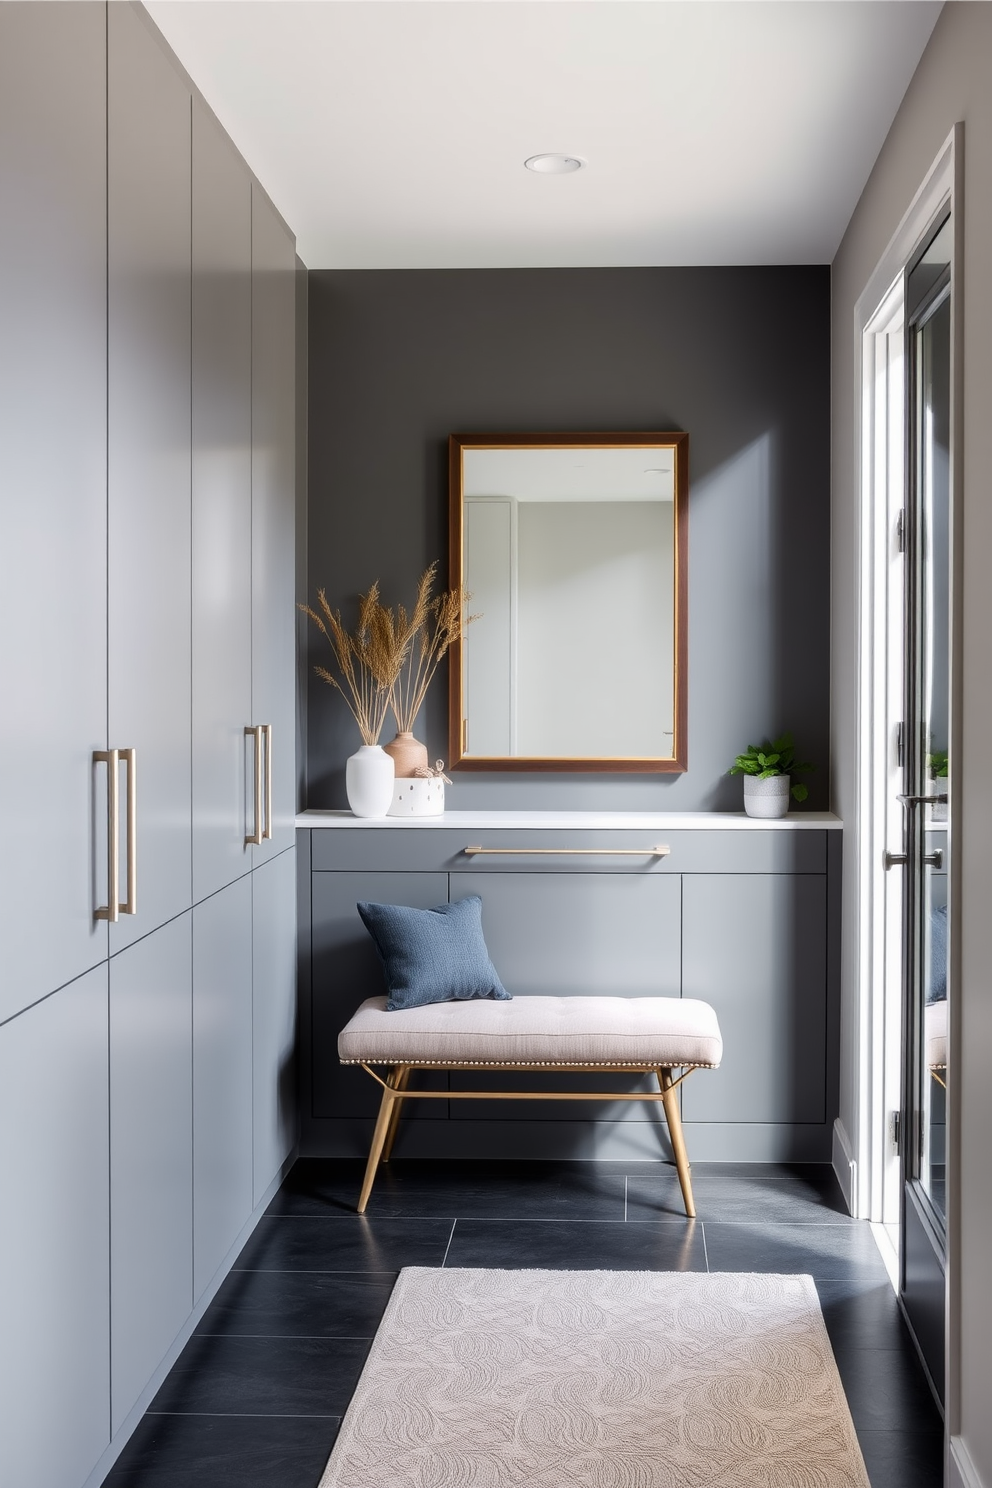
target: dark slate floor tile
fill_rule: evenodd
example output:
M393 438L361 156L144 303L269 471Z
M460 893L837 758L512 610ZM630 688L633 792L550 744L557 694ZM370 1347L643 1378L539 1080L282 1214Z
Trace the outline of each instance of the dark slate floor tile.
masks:
M368 1339L205 1337L194 1334L150 1406L151 1412L233 1415L340 1416L344 1412L356 1384L370 1345Z
M834 1354L856 1429L868 1431L923 1433L939 1431L941 1424L939 1412L917 1358L902 1350L834 1348Z
M860 1279L883 1281L887 1275L868 1225L727 1223L704 1221L709 1271L811 1274L816 1279Z
M694 1168L692 1174L693 1191L698 1218L720 1222L799 1223L856 1224L849 1215L835 1180L761 1177L743 1178L713 1174ZM627 1218L636 1219L684 1212L677 1176L673 1173L654 1176L630 1176L627 1186Z
M692 1176L700 1175L725 1177L766 1182L781 1180L801 1180L812 1183L828 1184L836 1180L830 1163L743 1163L712 1161L708 1162L692 1162ZM691 1134L687 1134L687 1142L691 1155Z
M696 1221L658 1221L632 1224L599 1222L576 1223L506 1220L474 1220L457 1221L445 1264L449 1267L486 1267L500 1269L589 1269L703 1271L706 1267L701 1227Z
M325 1273L257 1270L232 1272L223 1284L195 1332L203 1335L361 1337L373 1337L393 1288L393 1276L366 1276L359 1273Z
M174 1416L146 1415L105 1482L105 1488L316 1488L337 1433L339 1418L294 1419L263 1417Z
M532 1163L395 1160L379 1168L366 1212L385 1217L485 1217L494 1213L511 1217L569 1217L623 1218L625 1174L622 1164L532 1162ZM314 1160L300 1160L267 1213L330 1217L354 1214L364 1169L361 1163L351 1171Z
M236 1269L294 1270L299 1271L358 1271L393 1274L407 1265L441 1266L453 1225L447 1220L421 1219L412 1224L404 1220L351 1216L331 1220L298 1216L263 1216L236 1263Z
M943 1466L944 1452L943 1433L938 1431L908 1435L898 1432L868 1430L857 1433L872 1488L941 1488L944 1481Z
M832 1346L836 1349L868 1348L912 1350L913 1346L889 1280L852 1277L845 1280L819 1278L816 1282L821 1308Z

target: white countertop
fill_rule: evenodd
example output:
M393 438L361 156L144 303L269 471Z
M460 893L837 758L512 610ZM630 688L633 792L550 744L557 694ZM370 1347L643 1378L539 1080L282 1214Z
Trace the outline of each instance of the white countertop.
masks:
M782 831L840 829L843 824L840 818L829 812L797 812L778 819L759 819L746 816L743 812L723 813L716 812L652 813L639 812L464 810L447 811L440 816L415 818L358 818L346 810L307 810L296 817L296 827L304 829L344 828L362 830L513 830L709 830Z

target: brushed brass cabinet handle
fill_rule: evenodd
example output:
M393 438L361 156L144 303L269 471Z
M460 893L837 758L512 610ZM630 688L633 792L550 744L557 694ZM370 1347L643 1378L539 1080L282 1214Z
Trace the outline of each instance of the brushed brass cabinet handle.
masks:
M95 919L116 923L119 916L119 869L118 846L119 822L119 785L118 776L119 752L115 750L94 751L94 762L107 764L108 770L108 904L95 909Z
M137 913L136 898L137 876L136 767L136 749L131 747L119 751L119 757L125 763L127 781L126 786L126 895L125 902L120 905L120 913L132 915Z
M272 773L272 724L266 724L262 726L264 732L265 744L265 806L264 827L262 833L263 839L271 839L273 834L272 825L273 778Z
M670 855L670 849L666 844L652 847L620 849L594 848L490 848L475 845L464 847L463 852L465 856L488 855L504 855L523 856L536 855L559 856L620 856L662 857Z
M251 736L254 741L253 773L254 831L245 836L245 845L260 845L262 836L263 790L261 749L262 747L261 738L262 730L261 726L245 726L245 737Z

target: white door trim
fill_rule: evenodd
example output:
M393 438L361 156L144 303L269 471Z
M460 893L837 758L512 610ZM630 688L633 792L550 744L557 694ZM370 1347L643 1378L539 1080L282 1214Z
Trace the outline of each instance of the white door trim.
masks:
M874 647L881 628L879 609L885 598L877 593L879 552L875 502L875 447L868 394L872 365L866 362L866 335L891 293L918 243L942 206L950 201L954 210L956 157L960 157L962 125L954 126L855 305L853 335L855 407L854 476L858 500L855 566L858 601L857 632L858 672L856 726L857 743L853 867L857 879L855 932L857 945L856 1082L858 1105L855 1133L847 1133L857 1176L851 1211L859 1218L880 1220L885 1156L884 1013L875 994L879 973L879 947L884 944L884 906L882 854L884 850L884 807L877 800L875 761L885 752L884 718L879 719L879 680Z

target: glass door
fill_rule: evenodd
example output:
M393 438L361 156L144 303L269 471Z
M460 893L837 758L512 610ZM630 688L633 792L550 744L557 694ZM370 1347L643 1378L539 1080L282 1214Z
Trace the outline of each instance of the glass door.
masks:
M945 1121L947 1083L947 936L950 737L949 733L950 611L951 220L947 216L911 265L906 280L908 395L908 481L905 520L905 615L904 848L898 859L905 872L903 1078L900 1124L901 1196L901 1297L936 1392L942 1397L944 1376L946 1206L945 1201Z

